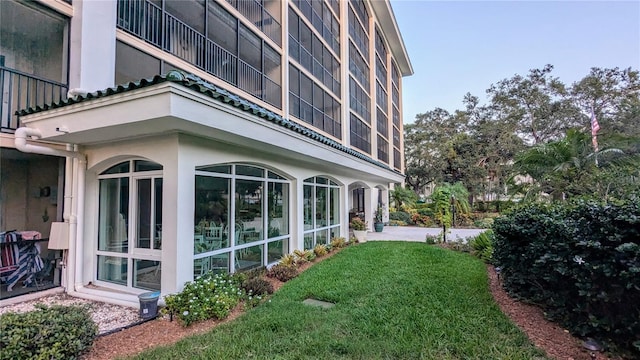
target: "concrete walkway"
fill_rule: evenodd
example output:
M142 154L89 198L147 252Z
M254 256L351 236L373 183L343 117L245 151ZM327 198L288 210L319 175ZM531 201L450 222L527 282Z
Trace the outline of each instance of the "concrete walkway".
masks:
M372 231L367 232L367 241L382 241L387 240L398 241L404 241L425 242L426 235L431 235L436 236L442 232L442 228L428 228L420 227L398 226L385 226L382 232L379 233ZM448 230L447 241L458 239L456 238L464 239L475 236L487 229L459 229L455 228Z

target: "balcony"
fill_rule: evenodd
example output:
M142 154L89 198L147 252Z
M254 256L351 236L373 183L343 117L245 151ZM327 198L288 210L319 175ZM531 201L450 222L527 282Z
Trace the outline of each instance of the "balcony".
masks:
M32 107L41 106L66 99L68 89L67 85L25 73L2 66L0 66L0 84L2 87L0 94L0 101L1 107L0 116L0 131L6 133L12 133L21 125L15 112L21 109Z
M122 29L173 55L182 59L216 77L280 109L282 105L281 92L281 86L267 75L269 69L260 70L253 67L234 53L230 52L195 29L186 24L149 1L120 0L118 4L118 14L117 27ZM243 9L248 7L243 5Z

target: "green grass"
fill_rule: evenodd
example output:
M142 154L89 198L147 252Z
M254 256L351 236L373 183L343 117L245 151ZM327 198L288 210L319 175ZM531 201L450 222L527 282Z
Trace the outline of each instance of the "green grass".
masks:
M138 359L511 359L545 359L544 355L533 347L524 334L502 314L489 293L485 265L471 256L419 243L391 242L371 242L345 249L338 254L316 265L288 283L267 302L249 311L233 322L221 326L206 334L186 338L173 346L154 349L139 355ZM335 307L327 310L303 305L302 301L308 297L336 303Z

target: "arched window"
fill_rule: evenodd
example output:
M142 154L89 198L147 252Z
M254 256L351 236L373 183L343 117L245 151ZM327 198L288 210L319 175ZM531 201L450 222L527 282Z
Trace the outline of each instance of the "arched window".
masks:
M200 276L210 270L217 272L234 272L277 262L283 255L289 252L290 229L289 224L289 181L278 174L267 169L251 165L237 164L217 165L196 167L195 188L194 233L194 277Z
M110 167L99 175L99 213L97 257L97 282L104 282L108 285L116 285L132 288L152 290L160 290L160 265L162 242L162 165L145 160L129 160Z
M312 177L304 180L304 249L311 249L318 244L328 244L332 238L340 236L340 189L338 185L331 180L324 177Z

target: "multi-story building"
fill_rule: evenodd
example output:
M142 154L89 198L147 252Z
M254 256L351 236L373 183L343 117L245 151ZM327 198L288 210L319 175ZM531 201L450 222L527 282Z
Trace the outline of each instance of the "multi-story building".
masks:
M17 229L42 233L37 256L59 266L46 277L59 273L61 280L39 277L38 288L59 284L72 295L131 305L137 304L137 294L150 290L172 293L206 270L230 272L276 263L283 254L329 242L332 237L349 237L349 214L360 213L372 225L374 210L388 198L389 185L403 180L402 77L412 75L412 68L389 1L339 0L46 0L38 1L0 1L0 83L2 87L0 231ZM25 271L42 273L41 266L30 266ZM2 296L8 296L6 275ZM63 248L63 255L49 248Z

